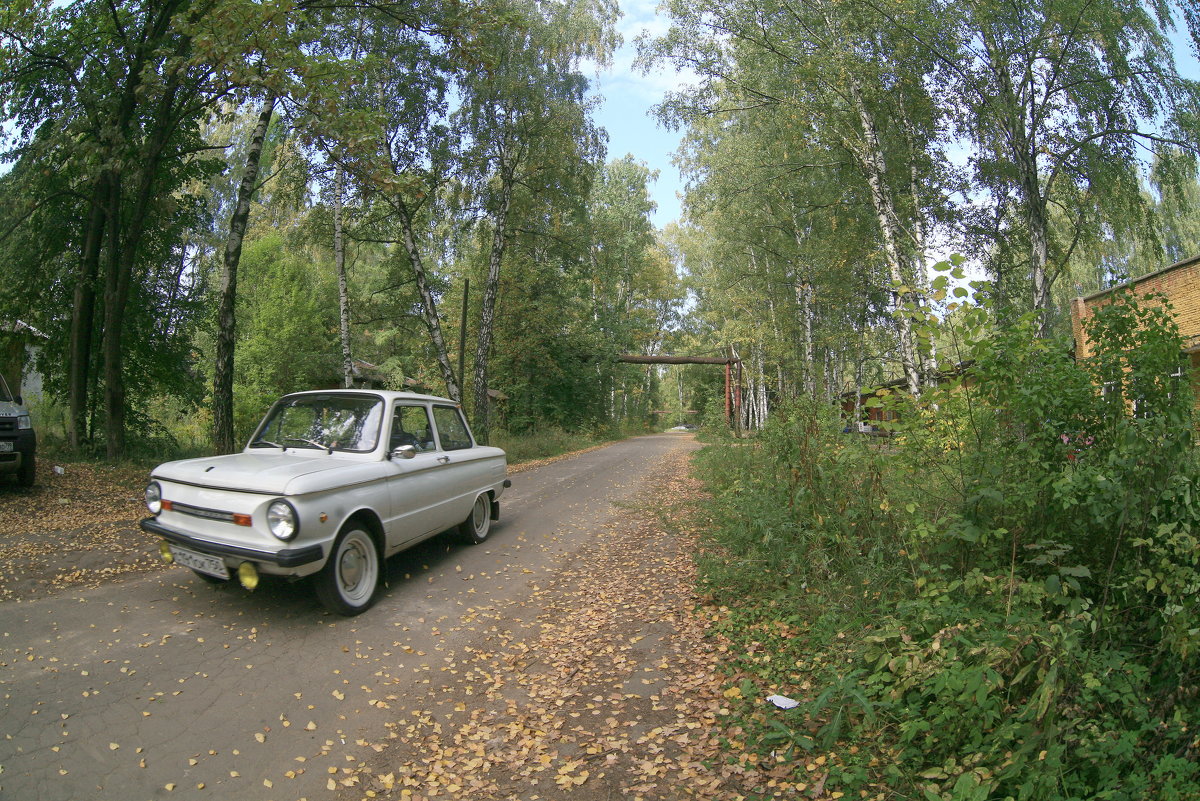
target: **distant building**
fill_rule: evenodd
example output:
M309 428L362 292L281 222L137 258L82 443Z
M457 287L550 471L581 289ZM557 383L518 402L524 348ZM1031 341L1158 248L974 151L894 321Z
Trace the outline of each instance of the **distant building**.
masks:
M1091 317L1096 309L1110 302L1117 291L1127 289L1140 299L1153 292L1166 296L1170 304L1172 314L1184 342L1180 360L1190 366L1194 383L1200 375L1200 256L1181 261L1159 270L1110 288L1074 299L1071 310L1072 326L1076 349L1076 359L1083 360L1092 356L1095 350L1087 335L1083 322ZM1200 390L1200 385L1193 383L1194 390ZM1200 391L1196 402L1200 407Z
M41 396L43 389L41 376L34 367L34 360L47 335L20 320L12 322L0 321L0 373L13 391L18 391L27 401Z

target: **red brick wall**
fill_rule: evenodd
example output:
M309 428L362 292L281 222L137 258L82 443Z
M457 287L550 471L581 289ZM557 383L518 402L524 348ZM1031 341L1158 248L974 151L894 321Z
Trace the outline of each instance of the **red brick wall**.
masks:
M1076 358L1083 359L1089 357L1093 351L1082 325L1083 320L1090 318L1094 309L1111 301L1112 294L1119 288L1129 287L1136 296L1159 292L1167 297L1172 307L1172 313L1187 348L1200 344L1200 257L1180 262L1122 285L1082 298L1076 298L1072 303L1072 325L1076 346Z

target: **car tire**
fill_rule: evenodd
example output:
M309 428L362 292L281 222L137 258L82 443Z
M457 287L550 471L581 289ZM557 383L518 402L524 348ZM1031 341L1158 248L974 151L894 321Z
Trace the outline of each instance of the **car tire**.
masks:
M490 497L488 493L484 493L476 497L472 507L471 514L457 527L461 538L468 544L480 544L486 540L490 531L491 519Z
M34 485L36 473L36 463L34 453L28 453L23 456L21 466L18 473L18 482L22 487L29 488Z
M228 584L230 580L204 573L198 570L192 569L192 572L198 577L207 583L219 586Z
M376 543L370 534L358 524L351 524L338 536L326 564L316 576L316 593L322 604L330 611L345 616L353 616L364 612L374 604L382 584L382 563Z

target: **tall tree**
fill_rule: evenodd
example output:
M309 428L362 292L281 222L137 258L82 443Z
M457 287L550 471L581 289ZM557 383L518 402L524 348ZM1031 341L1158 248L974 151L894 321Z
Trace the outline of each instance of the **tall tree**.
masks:
M577 179L581 168L597 160L602 149L598 132L588 118L585 97L587 82L578 72L581 60L586 57L605 64L611 55L614 8L611 4L563 2L529 6L521 23L497 31L487 44L487 59L492 68L470 77L463 83L464 103L455 118L462 135L470 144L465 153L463 179L475 185L483 203L490 231L473 370L473 430L482 441L488 441L490 428L488 379L501 267L510 232L516 192L548 194L560 197L568 190L587 190Z
M901 22L913 38L939 59L938 96L944 107L957 111L956 128L973 143L976 184L998 207L1011 209L1000 235L1018 237L1024 247L1024 267L1031 307L1039 313L1041 334L1047 333L1051 322L1051 289L1083 238L1102 234L1104 224L1121 228L1148 217L1141 193L1139 151L1175 147L1195 153L1200 142L1194 111L1200 100L1200 84L1179 77L1164 28L1172 24L1168 4L1120 1L1035 0L1024 4L978 0L968 3L938 3L939 16L953 23L952 33L941 41ZM1055 209L1061 210L1061 231L1051 226Z
M247 147L245 165L239 185L235 206L230 219L229 230L223 257L217 319L217 335L214 374L213 409L213 443L217 453L229 453L235 449L234 432L234 366L236 334L236 320L237 274L247 225L249 220L251 199L258 186L259 167L268 130L277 100L273 94L269 94L262 104Z
M86 0L66 6L40 2L9 5L0 19L0 39L5 67L0 77L5 117L16 125L10 157L62 171L74 184L77 200L75 246L79 255L71 282L75 287L68 353L71 441L80 445L93 385L103 391L107 453L114 458L124 453L128 387L126 357L135 344L130 331L155 330L139 320L150 277L168 260L176 264L187 217L195 212L187 194L220 165L201 135L202 124L256 74L267 49L294 44L286 25L287 6L250 0L130 0L116 4ZM102 374L95 380L97 337Z
M865 203L874 216L878 259L885 268L883 283L892 291L898 360L911 392L917 394L921 384L920 347L914 336L910 310L920 307L924 248L930 209L941 205L941 179L935 167L940 123L923 78L932 69L932 60L899 31L894 21L871 8L821 0L802 7L768 0L734 4L680 2L669 4L673 28L659 40L643 42L643 65L663 58L699 71L702 82L667 99L659 111L667 122L697 125L708 115L754 120L750 125L781 134L787 152L818 155L810 167L789 168L795 161L786 151L778 163L760 161L751 182L763 181L771 172L794 178L807 171L852 178L842 193L845 201ZM906 20L930 20L919 3L906 3L898 13ZM793 211L786 202L772 213L782 226ZM778 150L762 136L759 149ZM792 281L797 288L812 285L802 279ZM809 304L804 292L799 298L802 308ZM844 166L852 165L857 175L849 176ZM730 138L718 131L718 142Z

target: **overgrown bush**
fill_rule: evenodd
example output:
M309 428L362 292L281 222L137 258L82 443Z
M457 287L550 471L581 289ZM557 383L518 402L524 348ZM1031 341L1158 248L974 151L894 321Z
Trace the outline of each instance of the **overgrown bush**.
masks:
M585 433L568 432L556 427L551 426L520 433L504 431L492 431L490 444L505 450L509 463L514 464L559 455L589 447L605 440Z
M836 753L828 786L891 798L945 799L1200 799L1198 669L1200 562L1200 469L1193 446L1192 387L1181 371L1179 335L1159 300L1141 306L1119 295L1089 323L1096 356L1075 362L1063 343L1035 338L1031 318L996 327L986 308L967 309L951 322L973 362L960 378L925 393L918 404L898 396L879 400L901 414L885 442L843 434L841 421L817 404L799 404L779 413L753 446L707 449L701 469L713 490L721 553L705 562L702 577L714 603L731 610L722 630L748 646L739 667L781 692L811 682L806 717L759 717L763 749L824 747Z

